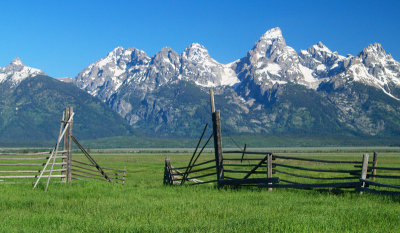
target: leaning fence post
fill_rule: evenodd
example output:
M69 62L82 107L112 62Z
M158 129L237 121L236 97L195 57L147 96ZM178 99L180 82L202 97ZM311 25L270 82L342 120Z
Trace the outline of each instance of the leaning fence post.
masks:
M273 157L272 153L270 154L268 154L267 161L267 178L272 178L272 162L273 160L272 155ZM272 188L268 188L268 191L272 191L273 190ZM268 183L268 185L272 185L272 183Z
M360 182L360 194L364 193L362 192L363 188L365 188L366 183L363 181L366 180L367 176L368 166L369 155L367 154L363 154L363 160L361 173Z
M378 162L378 155L375 151L374 153L373 160L372 175L372 181L375 182L375 178L376 172L377 169L376 169Z

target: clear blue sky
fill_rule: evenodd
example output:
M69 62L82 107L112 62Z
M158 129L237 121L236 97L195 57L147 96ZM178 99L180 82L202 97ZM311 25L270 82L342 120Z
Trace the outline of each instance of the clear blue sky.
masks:
M4 67L14 58L19 56L26 65L41 69L49 75L55 77L74 77L85 67L104 56L116 46L135 47L145 51L150 57L166 45L180 53L192 42L201 43L208 49L212 57L222 63L227 63L243 57L265 31L274 27L280 27L288 45L299 51L321 41L331 49L343 55L350 54L356 55L365 47L374 42L380 42L387 52L391 53L396 60L400 60L400 1L324 1L258 1L254 0L238 1L225 1L219 0L207 1L193 0L177 1L153 1L149 0L135 1L122 0L70 1L57 0L13 1L4 0L0 2L0 67Z

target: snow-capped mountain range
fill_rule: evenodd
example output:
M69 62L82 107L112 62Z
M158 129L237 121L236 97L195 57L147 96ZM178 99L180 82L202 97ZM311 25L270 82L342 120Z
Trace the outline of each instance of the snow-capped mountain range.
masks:
M196 43L190 45L182 54L178 54L170 48L166 47L152 57L150 57L143 51L133 48L124 49L119 47L110 52L106 57L97 61L78 74L74 83L82 89L106 101L124 85L134 83L135 88L150 91L160 86L179 80L191 81L202 87L233 86L242 83L251 82L265 90L276 84L297 83L316 90L321 82L338 78L362 83L380 88L387 94L394 98L399 98L391 93L391 88L400 85L400 63L394 60L391 55L386 53L380 44L376 43L367 47L357 56L342 56L330 50L321 42L297 53L292 47L286 45L280 28L273 28L265 33L255 44L253 48L243 58L228 64L221 64L212 58L204 46Z
M242 58L227 64L222 64L213 59L205 47L197 43L193 43L180 54L168 47L162 48L160 52L151 57L140 49L117 47L106 56L90 65L78 74L72 83L81 89L104 102L135 128L141 129L157 135L173 135L180 136L195 135L203 123L209 119L208 89L213 88L216 93L216 103L222 114L226 131L232 133L295 134L317 134L321 132L363 135L400 135L400 64L377 43L372 44L355 56L350 55L344 56L332 51L321 42L298 52L286 44L280 28L273 28L262 35L251 50ZM8 66L0 69L0 83L11 83L15 86L25 78L44 73L42 71L24 66L20 60L16 59ZM71 82L70 78L61 81Z

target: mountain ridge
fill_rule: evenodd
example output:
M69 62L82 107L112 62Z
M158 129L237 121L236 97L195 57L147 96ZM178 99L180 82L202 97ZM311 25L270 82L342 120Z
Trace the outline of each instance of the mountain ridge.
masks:
M75 84L105 102L129 122L132 126L144 129L152 129L154 134L173 132L179 119L189 119L199 115L194 113L206 108L202 101L193 99L191 110L174 102L181 92L180 88L188 88L194 92L205 93L212 87L222 98L222 103L230 130L237 133L298 133L302 131L310 133L325 125L317 122L323 119L328 127L340 132L352 134L378 135L388 131L372 112L367 112L368 108L352 101L362 101L386 106L387 99L375 92L371 92L370 88L376 88L397 102L400 96L400 63L387 54L379 43L371 44L357 55L343 56L333 52L320 41L306 50L296 51L287 45L280 28L273 28L264 33L244 57L227 64L221 64L211 58L206 48L198 43L190 44L180 55L167 46L150 58L144 51L133 48L125 49L118 47L118 51L126 55L117 57L113 52L91 65L76 77ZM379 96L380 100L367 102L370 94ZM316 101L318 105L301 102L297 99ZM118 75L110 71L121 68L120 64L130 64L120 69ZM172 96L161 90L165 88L178 94ZM140 56L130 56L130 51L139 51ZM354 118L364 114L364 121ZM395 112L396 118L399 113L397 108ZM295 97L291 92L299 93ZM368 126L376 131L368 130ZM190 124L185 127L193 128ZM88 69L92 71L89 76Z
M118 47L80 72L73 82L76 86L105 103L108 107L117 113L135 129L152 136L190 137L195 136L205 123L210 121L208 89L214 89L217 108L221 110L221 117L223 121L223 132L230 135L247 134L304 136L309 135L333 135L385 137L400 135L400 64L376 42L364 48L358 55L343 56L331 50L320 41L305 50L296 51L287 45L280 28L274 28L264 33L245 56L230 63L222 64L213 59L205 47L197 43L191 43L180 55L169 47L165 47L151 57L140 49Z

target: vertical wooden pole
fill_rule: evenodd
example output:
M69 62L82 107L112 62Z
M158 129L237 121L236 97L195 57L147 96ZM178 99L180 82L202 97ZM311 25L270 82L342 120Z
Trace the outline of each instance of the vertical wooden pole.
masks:
M126 166L124 166L123 175L122 182L123 186L125 184L126 170Z
M63 146L63 151L67 151L62 153L63 157L69 157L68 156L68 136L69 130L67 130L64 135ZM62 161L62 162L67 164L63 165L62 164L62 169L64 169L67 171L62 171L61 174L66 176L65 178L61 178L62 180L62 182L67 182L68 166L67 167L68 159L69 158L63 158ZM65 108L64 112L63 113L63 118L62 120L64 124L64 128L65 127L70 115L69 114L69 108Z
M165 162L164 175L164 179L163 184L166 185L172 185L173 183L173 181L171 177L172 177L170 169L170 161L169 157L166 157Z
M213 132L214 142L215 158L216 162L217 174L218 186L220 186L220 180L224 180L223 160L222 148L221 129L220 116L220 112L221 111L217 110L212 114L213 124Z
M367 178L368 165L369 155L367 154L363 154L363 161L361 173L361 177L360 178L364 180ZM360 194L364 193L362 192L362 188L366 187L365 186L365 182L361 181L360 184Z
M375 182L376 168L374 167L377 167L378 163L378 155L375 151L374 153L373 160L372 176L373 174L372 179L372 181Z
M68 131L68 148L67 163L68 169L67 182L70 183L72 179L72 141L71 139L73 127L73 119L71 119L70 124ZM73 113L73 107L70 107L69 110L69 115L70 117Z
M210 99L212 116L213 126L214 149L215 155L216 164L218 187L222 186L221 185L219 181L224 179L223 163L222 146L221 132L220 111L215 110L214 98L214 94L212 89L210 89Z
M267 161L267 178L272 178L272 163L273 159L272 156L273 156L272 154L268 154ZM268 188L268 191L272 191L273 190L272 188ZM273 183L269 183L267 184L271 184Z
M215 111L214 98L214 94L212 89L210 89L210 95L211 109L211 113L214 113Z

